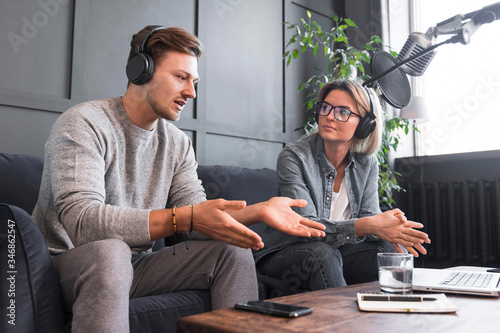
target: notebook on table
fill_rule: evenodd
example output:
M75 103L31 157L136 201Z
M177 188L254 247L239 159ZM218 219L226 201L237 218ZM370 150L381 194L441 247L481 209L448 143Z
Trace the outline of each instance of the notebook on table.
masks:
M466 267L458 267L451 269L436 269L414 268L413 275L413 290L420 291L429 291L443 293L453 293L474 295L481 296L491 296L496 297L500 296L500 273L492 273L480 268Z
M388 312L424 313L446 313L455 312L459 309L447 298L445 294L421 295L414 294L408 295L397 295L385 293L357 293L357 300L358 306L361 311ZM388 298L385 300L380 300L380 298ZM422 301L418 301L418 299L422 299Z

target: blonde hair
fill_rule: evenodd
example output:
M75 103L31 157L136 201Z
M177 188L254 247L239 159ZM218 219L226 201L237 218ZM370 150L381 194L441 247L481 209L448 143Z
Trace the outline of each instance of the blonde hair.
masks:
M320 102L324 101L330 92L334 90L340 90L349 94L355 102L359 113L364 117L371 109L370 103L371 103L376 119L375 118L376 126L372 133L366 139L360 139L354 136L351 146L352 151L358 153L365 155L370 155L376 153L379 149L382 141L383 115L379 99L375 92L371 89L363 87L361 81L353 80L336 80L324 85L320 91L318 96ZM371 96L371 102L370 99L369 93Z

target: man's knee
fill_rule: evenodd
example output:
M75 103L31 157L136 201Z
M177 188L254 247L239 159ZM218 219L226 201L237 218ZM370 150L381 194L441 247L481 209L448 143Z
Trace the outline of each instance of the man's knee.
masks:
M105 288L107 287L114 288L120 285L130 285L133 277L133 270L131 262L131 251L129 246L121 240L115 239L106 239L85 244L74 249L63 255L69 256L62 262L58 265L62 276L73 276L83 283L90 281L95 284L100 288Z
M117 239L107 239L103 240L97 241L91 243L85 244L90 247L88 251L97 256L105 260L118 261L131 261L131 249L126 243L121 240Z
M133 270L131 262L131 251L127 244L122 241L114 239L109 239L85 244L54 257L53 261L59 276L61 288L66 307L71 308L76 299L83 295L95 301L114 298L128 297L133 277ZM98 294L99 299L94 299Z
M131 251L129 246L121 240L115 239L109 239L105 240L94 242L89 250L89 253L94 259L95 264L93 265L91 274L104 286L109 284L112 286L120 283L127 284L131 283L133 276L133 270L131 262Z

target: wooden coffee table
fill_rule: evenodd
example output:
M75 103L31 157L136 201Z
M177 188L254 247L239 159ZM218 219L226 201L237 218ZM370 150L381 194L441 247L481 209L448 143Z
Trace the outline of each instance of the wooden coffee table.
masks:
M487 332L498 332L500 328L500 298L494 298L448 295L449 299L460 309L457 313L445 314L399 313L362 312L357 308L356 296L357 292L379 292L378 282L371 282L362 284L305 293L272 299L277 302L312 307L313 313L305 316L292 319L283 318L227 308L197 315L182 318L177 321L177 331L182 332L333 332L381 332L386 333L395 332L399 333L418 332L430 333L435 332L445 333L470 332L476 333Z

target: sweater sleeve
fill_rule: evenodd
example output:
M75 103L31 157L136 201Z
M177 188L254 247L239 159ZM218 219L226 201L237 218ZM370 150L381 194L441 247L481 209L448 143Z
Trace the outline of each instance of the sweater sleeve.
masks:
M100 133L95 127L95 123L88 120L84 117L73 117L66 115L62 120L57 122L46 146L46 161L50 170L50 183L55 212L59 221L63 226L75 247L79 245L103 239L114 238L122 240L132 248L143 247L149 247L151 243L149 232L149 210L124 207L106 204L107 195L105 182L106 164L104 158L106 153L106 140L111 140ZM114 142L107 142L107 144L117 144Z
M190 140L186 139L183 143L184 146L179 152L178 162L171 182L167 207L175 206L180 207L192 204L198 204L206 200L206 196L201 181L198 177L197 170L198 165L195 159L195 155Z

